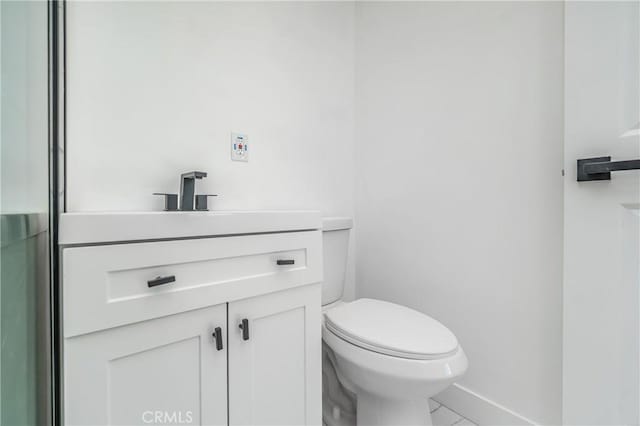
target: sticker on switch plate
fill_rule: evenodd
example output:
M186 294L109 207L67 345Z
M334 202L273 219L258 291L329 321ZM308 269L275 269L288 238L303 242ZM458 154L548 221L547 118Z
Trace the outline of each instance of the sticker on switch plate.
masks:
M248 136L244 134L236 133L231 133L231 161L239 161L248 162Z

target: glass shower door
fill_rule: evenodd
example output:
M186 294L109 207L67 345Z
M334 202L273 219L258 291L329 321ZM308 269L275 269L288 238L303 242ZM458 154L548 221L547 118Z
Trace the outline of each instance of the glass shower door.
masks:
M48 196L48 20L47 1L0 1L1 82L0 132L0 424L4 426L45 425L50 423L50 343Z

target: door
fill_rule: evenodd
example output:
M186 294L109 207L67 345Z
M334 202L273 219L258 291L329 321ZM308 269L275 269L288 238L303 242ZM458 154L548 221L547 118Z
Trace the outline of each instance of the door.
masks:
M563 353L563 422L569 425L637 425L639 421L639 338L640 240L639 235L640 171L634 170L612 172L609 180L577 181L577 159L611 156L612 160L640 160L640 143L638 132L640 117L640 10L638 2L566 2L565 11L565 207L564 261L565 271L563 302L564 308Z
M170 424L227 425L226 304L210 307L70 338L65 340L65 425L123 425ZM217 342L213 335L219 326L218 339L222 345Z
M229 303L229 424L233 426L240 425L319 425L321 421L321 330L320 285L317 284Z

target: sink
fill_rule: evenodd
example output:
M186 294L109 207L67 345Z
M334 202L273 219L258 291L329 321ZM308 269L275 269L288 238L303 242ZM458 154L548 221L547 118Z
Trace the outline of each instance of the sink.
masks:
M209 237L309 230L321 229L321 216L319 211L307 210L258 210L252 211L158 212L104 212L62 213L60 219L59 244L63 246L112 242L122 242L146 240L150 241L168 239Z

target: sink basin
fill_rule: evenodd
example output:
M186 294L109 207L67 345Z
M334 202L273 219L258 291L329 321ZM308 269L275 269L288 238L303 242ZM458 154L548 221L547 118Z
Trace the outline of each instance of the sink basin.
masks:
M107 212L63 213L60 218L59 245L79 245L99 243L171 239L239 235L273 232L282 232L321 229L321 216L319 211L293 210L281 211L230 211L178 212Z

